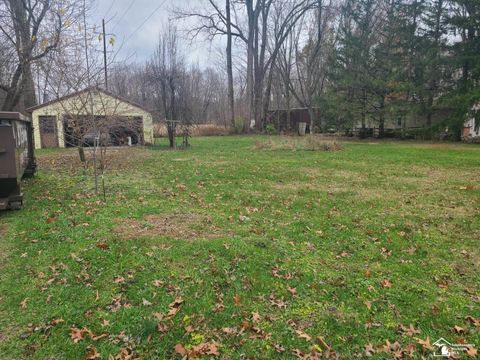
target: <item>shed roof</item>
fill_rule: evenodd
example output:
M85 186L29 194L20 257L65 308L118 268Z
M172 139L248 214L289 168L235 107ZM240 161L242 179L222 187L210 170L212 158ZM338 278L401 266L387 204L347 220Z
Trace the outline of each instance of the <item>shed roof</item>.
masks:
M89 91L97 91L133 106L138 108L144 111L151 113L152 111L141 105L125 98L114 94L101 88L96 86L91 86L93 87L88 87L84 89L47 102L26 109L27 113L31 113L36 110L67 99L78 96Z

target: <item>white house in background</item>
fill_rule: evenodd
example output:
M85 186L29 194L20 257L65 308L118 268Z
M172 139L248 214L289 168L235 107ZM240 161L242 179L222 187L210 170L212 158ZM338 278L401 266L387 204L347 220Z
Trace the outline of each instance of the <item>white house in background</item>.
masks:
M477 116L477 120L474 115L476 112L480 112L480 104L476 104L472 109L472 112L469 114L465 123L462 135L462 139L465 141L480 141L480 114Z

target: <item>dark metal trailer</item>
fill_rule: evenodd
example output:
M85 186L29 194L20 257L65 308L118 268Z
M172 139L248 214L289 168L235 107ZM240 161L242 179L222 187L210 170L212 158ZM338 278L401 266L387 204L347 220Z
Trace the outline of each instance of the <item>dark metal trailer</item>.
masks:
M0 112L0 210L6 210L8 209L17 210L21 208L23 204L23 195L21 191L20 184L21 179L25 177L30 177L34 175L36 168L36 164L34 154L33 129L31 120L27 117L15 112Z

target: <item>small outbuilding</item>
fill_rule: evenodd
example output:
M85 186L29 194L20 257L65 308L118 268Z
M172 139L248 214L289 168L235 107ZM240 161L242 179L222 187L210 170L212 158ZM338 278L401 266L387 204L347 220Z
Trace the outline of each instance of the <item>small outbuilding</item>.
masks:
M151 112L142 106L119 96L115 95L97 87L91 87L31 108L27 110L32 116L32 121L34 129L34 140L36 148L74 147L81 145L91 145L95 139L101 141L110 146L135 145L153 144L153 120Z
M465 121L462 136L462 140L469 142L480 142L480 103L472 108L471 113L467 116L467 120Z

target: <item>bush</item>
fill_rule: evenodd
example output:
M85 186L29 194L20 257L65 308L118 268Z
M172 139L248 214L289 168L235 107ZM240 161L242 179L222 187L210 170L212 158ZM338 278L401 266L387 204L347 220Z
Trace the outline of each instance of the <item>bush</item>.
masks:
M310 135L304 138L294 137L278 137L279 141L275 141L271 139L264 141L256 141L255 148L257 150L286 150L297 151L301 150L314 151L326 151L331 152L343 150L342 144L335 140L326 140L321 136Z
M238 116L236 117L235 118L235 126L234 130L236 134L240 134L244 132L244 120L242 117Z
M307 150L316 151L338 151L343 149L342 145L336 141L334 140L325 140L320 137L310 135L306 137L305 142L306 148Z
M198 125L192 125L190 133L193 137L200 136L215 136L230 135L230 129L222 125L214 124L200 124ZM154 125L154 138L164 138L168 137L166 124L159 123ZM177 128L177 135L180 136L179 128Z
M272 124L267 124L265 130L267 134L272 135L277 134L277 131L274 125Z

